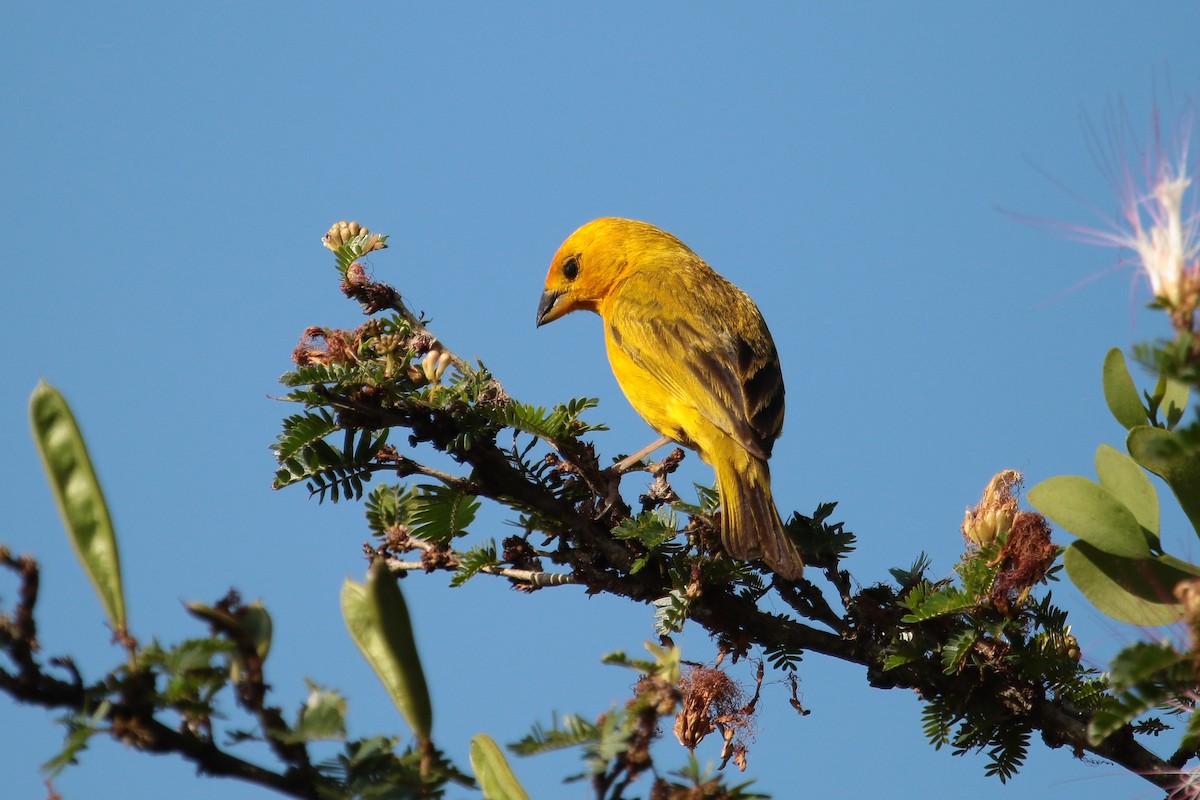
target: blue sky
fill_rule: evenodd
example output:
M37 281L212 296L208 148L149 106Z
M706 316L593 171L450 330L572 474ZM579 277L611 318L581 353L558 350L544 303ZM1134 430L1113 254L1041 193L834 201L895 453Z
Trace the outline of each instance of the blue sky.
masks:
M1117 206L1086 144L1085 119L1102 128L1105 110L1121 102L1144 134L1154 101L1177 109L1200 88L1200 7L1188 3L830 4L389 4L243 3L71 5L51 2L7 7L0 25L0 205L9 243L8 288L0 296L10 346L0 397L1 542L42 559L41 641L46 654L71 653L90 677L119 660L91 592L70 554L29 437L25 403L39 377L65 392L85 429L120 532L133 634L168 642L203 633L179 601L217 599L232 585L271 609L277 634L268 672L279 702L292 709L305 697L305 677L347 693L353 736L404 728L344 632L336 598L343 578L363 576L361 506L319 506L299 490L272 494L270 444L288 407L271 400L299 333L310 324L353 327L361 316L341 295L320 237L333 221L352 218L393 238L372 260L377 276L397 286L453 350L485 361L514 397L541 404L594 395L611 430L595 439L603 453L629 452L654 436L625 403L605 362L598 319L580 314L535 332L533 316L548 260L567 233L597 215L643 218L673 232L756 299L775 335L788 387L788 420L771 465L783 514L831 500L860 540L849 567L867 584L925 551L944 575L962 551L958 523L995 471L1018 468L1030 485L1057 473L1090 473L1096 444L1121 442L1098 389L1103 353L1165 332L1128 270L1079 285L1116 265L1119 253L1073 244L999 210L1083 224L1096 221L1059 183L1111 213ZM596 713L627 696L631 676L597 663L604 653L652 639L652 612L567 588L523 596L480 578L455 591L433 575L404 581L436 704L436 741L465 765L468 737L481 731L511 742L554 711ZM791 712L783 683L768 685L747 775L775 797L953 792L969 796L1152 797L1149 785L1105 764L1087 764L1033 742L1028 766L1008 788L983 775L985 758L936 752L921 737L918 702L908 693L867 690L862 670L810 655L800 672L808 718ZM197 778L189 766L100 741L54 784L66 798L260 796L264 791ZM61 735L44 712L0 700L0 773L12 797L44 796L37 765L57 752ZM1102 619L1065 586L1058 589L1085 650L1098 663L1141 632ZM579 765L570 755L517 761L516 771L536 797L586 797L585 787L557 783ZM688 659L712 657L700 630L676 637ZM709 468L689 457L676 485L712 481ZM500 515L483 515L479 537L506 536ZM1196 557L1194 540L1178 534L1175 553ZM682 764L683 753L663 748L662 765ZM10 608L14 586L4 577L0 597Z

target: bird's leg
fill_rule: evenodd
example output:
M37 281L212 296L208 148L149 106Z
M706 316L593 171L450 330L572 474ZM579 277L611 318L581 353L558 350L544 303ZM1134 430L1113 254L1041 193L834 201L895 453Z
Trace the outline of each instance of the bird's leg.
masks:
M649 445L619 461L607 470L618 475L622 474L629 470L632 466L656 450L672 442L668 437L663 436Z

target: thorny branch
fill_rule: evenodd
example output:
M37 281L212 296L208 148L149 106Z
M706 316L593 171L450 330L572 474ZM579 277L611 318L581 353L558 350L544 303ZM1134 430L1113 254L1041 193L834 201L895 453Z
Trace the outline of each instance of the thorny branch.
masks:
M11 614L0 615L0 646L17 665L17 673L0 668L0 689L18 701L51 709L65 709L80 713L90 713L101 698L109 700L103 719L113 737L146 752L175 753L194 763L201 774L235 778L273 789L288 796L314 800L323 796L322 789L328 782L311 771L290 766L284 772L276 772L237 757L221 749L201 731L185 726L175 729L156 718L153 706L140 697L135 687L141 682L135 674L114 697L106 680L87 686L70 658L50 659L50 665L64 668L71 679L65 681L47 673L35 655L39 651L34 614L37 599L38 569L36 561L27 555L15 559L6 548L0 546L0 564L19 575L18 604ZM300 759L295 752L287 764L307 763L307 752Z
M814 652L866 667L869 684L877 688L910 688L926 698L969 695L978 689L978 680L969 673L946 673L939 664L915 663L884 671L885 652L902 612L896 611L895 595L873 589L855 592L851 575L833 561L816 564L843 610L835 611L820 588L808 579L790 582L774 576L771 586L800 617L822 625L828 631L787 616L770 613L721 584L703 583L689 607L688 618L707 629L725 651L744 656L753 647L786 646L789 650ZM536 510L546 520L558 520L558 528L547 531L560 545L548 555L556 563L569 569L570 582L583 584L589 593L605 592L649 604L669 593L671 586L653 569L630 574L629 567L637 556L630 544L612 539L612 527L630 513L618 494L620 472L600 469L591 447L572 439L549 443L576 470L599 503L577 503L556 497L515 468L493 441L454 454L469 469L475 493L506 505ZM1000 685L991 687L1007 700L1011 713L1040 733L1049 747L1069 747L1078 758L1088 752L1114 762L1168 791L1179 790L1179 769L1139 744L1129 728L1097 745L1089 743L1087 713L1049 695L1047 687L999 674ZM373 409L380 425L410 428L419 440L431 442L437 449L449 452L455 431L455 419L449 412L432 408L416 415L401 409ZM655 480L642 497L643 508L653 508L675 497L666 478L683 456L681 451L648 468ZM377 296L388 296L387 307L420 324L395 292L375 291ZM482 571L519 582L539 580L524 571L495 568ZM388 562L393 569L427 569L421 564L394 559ZM461 485L461 477L432 475L448 485ZM465 363L451 352L449 356L457 366Z

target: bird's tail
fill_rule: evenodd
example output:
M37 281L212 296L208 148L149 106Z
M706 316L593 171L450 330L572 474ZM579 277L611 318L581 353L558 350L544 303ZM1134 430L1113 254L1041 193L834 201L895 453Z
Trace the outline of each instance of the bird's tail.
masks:
M786 531L771 494L769 469L766 461L750 456L740 464L730 460L715 469L723 509L721 534L724 547L732 557L744 560L762 559L779 575L788 579L797 579L802 575L803 561L798 549Z

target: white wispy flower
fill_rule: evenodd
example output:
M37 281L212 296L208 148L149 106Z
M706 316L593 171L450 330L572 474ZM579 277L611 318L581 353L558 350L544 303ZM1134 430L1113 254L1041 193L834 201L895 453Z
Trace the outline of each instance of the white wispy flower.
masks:
M1123 198L1123 213L1129 228L1117 242L1136 251L1142 269L1149 280L1154 296L1171 307L1179 309L1196 303L1195 297L1185 298L1182 293L1195 283L1195 274L1200 268L1197 258L1200 253L1200 240L1197 236L1199 218L1194 210L1185 217L1185 197L1192 182L1187 173L1187 154L1185 148L1175 164L1164 163L1152 186L1143 194Z
M1107 178L1120 198L1121 220L1106 219L1108 230L1075 229L1082 237L1092 242L1129 249L1136 256L1135 263L1148 280L1154 297L1172 312L1172 316L1183 315L1189 319L1196 308L1200 289L1200 212L1194 194L1188 194L1194 180L1189 173L1189 148L1194 112L1185 116L1173 131L1172 142L1164 143L1157 109L1153 115L1151 145L1138 147L1128 119L1124 114L1108 117L1108 148L1093 148L1099 152L1107 149L1109 157L1100 159Z

